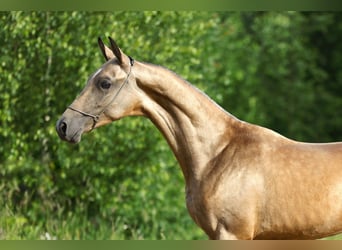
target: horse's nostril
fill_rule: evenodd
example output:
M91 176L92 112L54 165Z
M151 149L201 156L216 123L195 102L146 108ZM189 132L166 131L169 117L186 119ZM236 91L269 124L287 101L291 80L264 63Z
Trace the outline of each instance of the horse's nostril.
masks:
M56 129L60 137L63 138L66 136L67 128L67 124L62 120L63 121L58 121L57 124Z
M64 136L65 134L66 136L67 124L65 122L61 122L60 126L60 130Z

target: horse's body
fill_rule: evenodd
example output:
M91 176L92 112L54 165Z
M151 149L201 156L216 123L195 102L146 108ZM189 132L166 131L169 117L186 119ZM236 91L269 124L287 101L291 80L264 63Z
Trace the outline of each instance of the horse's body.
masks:
M222 109L208 97L172 72L159 66L133 61L123 54L111 39L111 50L99 40L100 47L107 61L89 80L87 85L81 94L64 113L62 117L57 123L57 131L62 139L76 143L80 141L82 133L126 116L139 115L148 117L164 135L181 166L186 184L186 201L189 212L194 221L204 230L211 239L314 239L342 232L342 143L313 144L297 142L286 138L268 129L240 121Z

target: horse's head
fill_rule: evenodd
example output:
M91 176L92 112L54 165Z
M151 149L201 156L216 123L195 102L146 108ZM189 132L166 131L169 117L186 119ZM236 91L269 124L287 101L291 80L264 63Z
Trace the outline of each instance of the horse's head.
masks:
M139 105L138 91L134 75L132 69L134 63L133 59L125 55L110 37L110 47L107 47L99 37L98 42L102 52L107 62L100 67L89 79L84 89L80 94L65 111L62 116L57 122L56 129L60 138L72 143L79 143L81 136L84 132L89 132L95 128L119 119L125 116L134 115L141 115Z

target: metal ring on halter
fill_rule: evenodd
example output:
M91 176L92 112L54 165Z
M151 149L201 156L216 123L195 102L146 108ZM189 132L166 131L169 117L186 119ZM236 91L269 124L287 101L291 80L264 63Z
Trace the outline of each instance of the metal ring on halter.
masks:
M125 80L110 102L105 107L98 115L94 115L69 106L66 108L79 113L83 115L84 116L90 117L93 119L93 123L92 127L90 131L92 131L95 127L98 121L101 114L104 113L108 106L112 104L121 91L123 87L128 81L129 77L131 73L131 70L134 64L134 60L132 57L128 56L128 57L130 61L130 69Z

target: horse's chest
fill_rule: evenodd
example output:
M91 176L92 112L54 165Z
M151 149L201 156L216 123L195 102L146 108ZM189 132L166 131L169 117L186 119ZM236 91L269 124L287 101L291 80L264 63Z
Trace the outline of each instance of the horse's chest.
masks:
M199 192L195 193L193 193L188 190L187 189L186 196L186 203L188 211L195 223L208 233L213 230L214 225L211 216L210 210L204 196L200 193Z
M199 225L199 219L196 199L191 193L187 191L186 198L186 202L187 208L189 212L189 213L194 221Z

